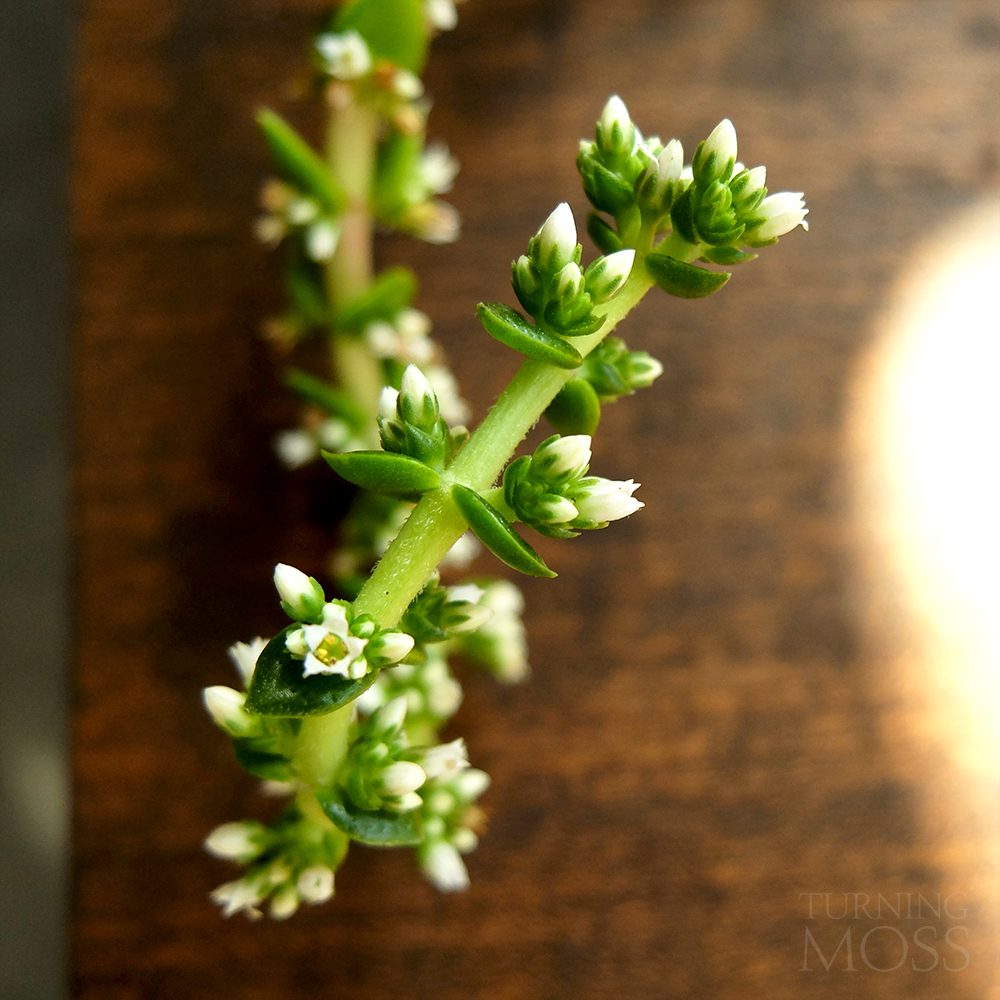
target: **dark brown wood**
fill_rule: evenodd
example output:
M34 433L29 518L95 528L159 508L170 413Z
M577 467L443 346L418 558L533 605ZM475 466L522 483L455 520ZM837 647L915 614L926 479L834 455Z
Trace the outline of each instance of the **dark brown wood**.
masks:
M256 326L278 301L274 264L250 240L255 196L267 165L250 117L261 103L301 116L291 98L308 29L324 5L313 0L92 0L82 6L76 158L77 583L75 995L90 1000L266 1000L316 997L565 1000L847 997L954 1000L996 996L994 826L977 827L988 792L966 789L957 764L931 753L905 669L912 654L901 615L871 623L867 568L854 545L843 446L852 378L913 245L997 182L998 5L994 2L679 0L469 0L456 31L438 40L428 75L432 135L446 138L464 166L452 198L465 219L462 241L440 248L387 238L382 260L413 263L423 282L421 298L480 417L516 363L476 326L479 299L511 300L506 268L558 200L586 211L572 160L610 91L619 91L645 130L682 138L689 152L723 115L737 123L747 164L766 163L771 189L805 189L813 223L735 274L722 294L698 303L650 296L623 333L666 365L657 386L607 409L595 448L597 472L643 480L641 515L573 542L537 545L561 574L555 582L525 580L534 680L513 690L472 675L454 728L495 781L485 800L491 828L471 861L472 891L443 898L423 883L406 853L356 849L338 877L336 902L281 924L221 920L206 893L231 873L199 848L216 823L271 811L198 707L201 686L230 681L225 646L281 626L268 578L278 559L319 570L339 493L323 472L285 474L269 454L268 436L294 419ZM805 893L848 893L967 893L965 919L934 918L942 961L963 962L941 939L948 926L968 927L969 969L877 973L854 957L858 972L801 970L807 927L830 954L848 925L823 916L809 924ZM856 921L854 945L878 921ZM920 923L889 918L908 938Z

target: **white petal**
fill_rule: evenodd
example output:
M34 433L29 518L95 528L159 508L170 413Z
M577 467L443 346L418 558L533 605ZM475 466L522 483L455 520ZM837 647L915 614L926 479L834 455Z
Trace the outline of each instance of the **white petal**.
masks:
M422 863L422 869L433 884L442 892L464 891L470 883L467 869L458 852L452 845L444 841L437 841L431 845L424 855Z

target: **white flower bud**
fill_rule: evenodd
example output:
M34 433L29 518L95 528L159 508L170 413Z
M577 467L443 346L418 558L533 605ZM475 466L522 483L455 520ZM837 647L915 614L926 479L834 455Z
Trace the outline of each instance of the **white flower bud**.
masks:
M309 463L319 455L319 448L313 436L304 430L286 430L276 433L273 439L273 446L279 460L287 469L296 469Z
M633 499L632 494L639 485L633 481L616 481L601 479L596 484L589 486L574 498L582 519L590 521L601 522L613 521L629 515L644 506L643 502Z
M385 386L382 390L379 399L379 415L383 420L388 422L396 419L397 415L397 405L399 394L397 390L390 386Z
M214 829L205 840L203 844L206 851L215 857L247 863L260 855L267 845L267 829L261 824L250 821L226 823Z
M399 408L400 415L406 420L418 426L428 426L437 419L439 411L437 398L426 376L414 363L405 368L401 381Z
M609 98L601 114L600 123L602 135L605 145L609 145L615 125L619 127L623 137L627 137L629 129L632 124L629 113L624 103L618 95L614 95Z
M569 500L563 496L550 495L549 498L539 504L540 518L545 524L561 524L574 520L578 515L577 507Z
M450 844L441 839L432 843L423 854L421 861L421 867L428 879L442 892L464 891L470 884L467 870L457 850Z
M312 198L294 198L288 204L285 211L288 221L294 225L305 225L314 221L319 213L319 206Z
M574 261L570 261L562 267L558 274L555 295L559 298L574 299L579 295L583 285L583 274L580 268Z
M589 291L596 303L605 302L614 296L621 288L631 272L636 252L632 249L624 249L601 258L591 266L587 283Z
M451 677L445 677L430 688L426 698L429 711L439 719L449 717L456 712L462 700L462 689L460 684Z
M344 80L355 79L366 74L371 69L372 61L368 47L361 35L353 29L343 33L326 33L318 36L315 43L318 51L326 63L326 71L333 77Z
M243 736L255 728L256 720L244 710L246 695L226 686L217 685L205 688L202 695L204 706L218 726L232 735Z
M650 386L663 372L663 366L657 359L647 355L640 358L633 358L630 363L628 373L629 385L633 388L642 388Z
M369 654L375 658L387 660L391 662L397 662L405 657L412 649L414 645L414 637L402 632L387 632L378 637L368 648Z
M228 649L228 654L240 675L245 688L249 686L259 655L267 645L267 641L257 636L249 643L237 642Z
M421 807L423 803L420 795L416 792L411 792L399 797L395 803L386 803L396 810L400 812L407 812L412 811Z
M702 158L706 159L714 152L716 156L714 173L719 175L731 159L735 161L737 153L737 138L735 129L730 119L723 119L712 132L706 141L702 154Z
M256 909L256 905L263 897L267 890L262 884L241 879L222 884L209 894L212 901L221 906L223 917L229 917L242 910L246 912L249 919L257 919L261 916L260 911Z
M545 443L537 449L533 457L533 465L536 461L546 474L556 477L568 474L581 475L589 465L591 458L591 437L587 435L570 435L559 437L552 441Z
M318 904L326 901L332 897L334 889L334 873L328 866L317 864L304 869L299 876L296 885L303 901L310 904Z
M460 168L458 161L449 152L447 146L442 143L435 143L428 146L421 155L420 164L420 176L428 191L435 194L445 193L451 190L455 178Z
M399 761L388 766L381 771L377 783L380 790L383 794L395 797L400 797L416 791L426 782L426 774L420 765L407 761Z
M555 272L574 257L577 242L577 233L573 213L568 203L562 202L550 214L538 232L540 260L541 266Z
M467 751L464 739L459 738L449 743L438 745L425 751L421 760L421 765L428 778L450 778L468 767Z
M307 255L314 261L321 262L328 260L334 255L340 237L340 228L332 220L322 219L307 227L305 234L305 247Z
M395 95L405 100L414 100L420 97L424 91L424 87L420 78L410 71L403 68L397 68L392 78L392 90Z
M280 598L292 615L299 620L316 617L322 608L325 596L321 587L316 581L292 566L278 563L274 569L274 583Z
M289 652L296 656L304 657L309 651L309 647L303 629L299 628L294 630L286 635L285 641L285 645Z
M464 584L447 588L448 600L451 602L467 602L473 604L478 603L485 594L484 589L475 584Z
M457 11L453 0L424 0L424 14L430 24L439 31L446 31L454 29L457 24L458 18Z
M453 780L450 787L466 802L474 801L489 787L491 779L486 772L476 769L467 769L460 772Z
M278 890L271 899L269 907L269 913L272 919L279 920L285 920L292 916L299 908L300 898L298 892L294 886L288 885Z
M386 704L379 709L374 720L374 728L380 732L387 733L399 729L403 725L407 711L407 700L405 696L399 696Z
M475 850L478 845L478 838L474 831L466 827L459 827L451 837L451 843L460 853L465 854Z
M656 190L657 196L661 196L668 185L679 182L684 165L683 160L683 147L679 140L671 139L659 154L657 160L656 177L657 175Z
M761 216L765 217L766 221L754 230L744 234L744 239L754 242L761 242L785 235L799 225L808 230L808 222L804 219L809 210L805 206L801 192L780 192L768 196L762 201L758 210Z
M449 602L446 617L445 627L450 635L465 635L474 632L492 617L493 613L492 609L483 605L467 602Z

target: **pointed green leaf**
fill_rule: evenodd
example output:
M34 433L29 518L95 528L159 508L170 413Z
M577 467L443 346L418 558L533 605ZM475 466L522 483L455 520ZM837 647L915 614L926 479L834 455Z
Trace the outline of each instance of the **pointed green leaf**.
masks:
M250 739L233 739L233 746L235 757L240 766L249 773L263 780L286 781L294 780L295 776L290 761L283 755L260 750L255 745L255 741Z
M336 30L341 32L353 29L362 35L375 59L386 59L419 75L423 69L427 48L427 30L421 0L352 0L341 9L335 21Z
M580 434L593 435L599 423L601 412L600 403L596 392L589 381L579 378L571 378L556 396L545 411L545 415L554 428L562 435L573 435Z
M319 674L308 677L303 676L304 660L293 657L285 645L286 636L300 625L293 623L284 629L268 643L258 658L245 705L247 712L260 715L298 718L329 713L351 702L373 684L379 672L373 669L361 680L351 680L342 676Z
M731 275L727 272L715 272L676 260L666 255L653 252L646 256L645 265L649 274L661 289L674 296L691 299L705 297L720 289L729 279Z
M441 484L439 473L411 456L381 451L360 451L337 454L323 451L322 455L328 463L342 478L364 489L401 500L416 502L425 492L438 488Z
M694 222L692 202L693 193L689 186L675 201L670 212L673 227L688 243L695 244L698 240L694 227Z
M595 245L606 255L619 251L624 248L624 244L613 228L595 212L589 212L587 219L587 231Z
M317 264L301 255L292 255L292 259L285 271L285 283L289 298L297 315L309 326L324 326L330 322L330 310L322 280L322 272Z
M338 327L346 331L358 331L374 320L392 321L399 312L410 306L417 293L417 280L410 268L395 266L381 271L365 291L339 311L336 318Z
M283 372L283 383L304 400L342 419L355 430L363 429L368 423L368 416L364 409L349 395L308 373L291 367Z
M571 369L578 367L583 359L577 350L558 337L540 329L527 321L519 312L501 303L478 303L477 316L484 329L497 340L527 356L536 358L560 368Z
M316 797L325 813L335 825L354 840L367 845L387 847L415 845L421 842L422 837L418 810L402 813L385 810L368 811L359 809L346 795L341 795L338 789L316 790Z
M345 203L345 198L324 161L284 119L269 109L264 109L257 114L257 120L280 173L291 183L303 193L316 199L328 214L335 215L340 213Z
M742 251L735 247L728 246L711 247L705 254L703 258L711 262L725 266L730 266L756 259L758 255Z
M457 483L452 489L452 497L470 527L482 543L498 558L512 568L531 576L551 578L557 576L544 562L534 549L520 537L505 518L474 490Z

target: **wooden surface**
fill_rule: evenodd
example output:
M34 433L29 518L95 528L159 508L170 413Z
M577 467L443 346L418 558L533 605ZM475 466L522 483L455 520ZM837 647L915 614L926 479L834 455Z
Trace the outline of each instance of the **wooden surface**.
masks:
M746 163L767 163L770 188L805 190L813 223L738 272L720 295L695 304L650 295L623 334L665 363L657 386L608 409L595 447L597 473L642 480L642 514L569 543L538 545L561 574L556 582L525 581L534 680L511 690L474 675L452 729L491 776L489 833L471 859L472 891L442 898L422 881L407 854L355 849L339 876L337 901L280 924L221 919L206 894L231 871L199 850L213 824L272 811L198 707L201 686L231 681L225 646L281 626L268 578L278 559L318 570L340 494L328 474L279 470L267 439L294 419L256 325L277 303L274 264L249 239L257 188L267 168L250 116L264 102L297 116L290 94L309 27L324 5L310 0L90 0L82 5L75 177L77 541L75 994L88 1000L267 1000L321 997L558 1000L857 997L973 1000L996 995L996 861L990 785L978 784L924 735L907 617L871 613L879 574L859 550L844 447L852 379L912 247L997 182L1000 5L987 1L749 2L745 0L469 0L457 29L437 42L428 75L432 135L446 138L463 165L452 199L465 219L461 243L438 248L387 238L381 259L414 264L424 285L420 297L480 418L516 363L473 322L480 298L511 300L507 266L558 200L586 210L572 159L610 92L620 92L643 131L682 138L688 151L725 115L736 123ZM931 963L904 917L853 922L856 973L802 966L807 927L830 956L849 922L808 918L806 893L831 893L834 916L845 893L965 893L965 917L931 917L941 962L933 971L874 972L856 953L862 933L888 923L908 938L917 966ZM869 942L871 966L893 965L893 931ZM969 965L941 940L950 926L965 926Z

